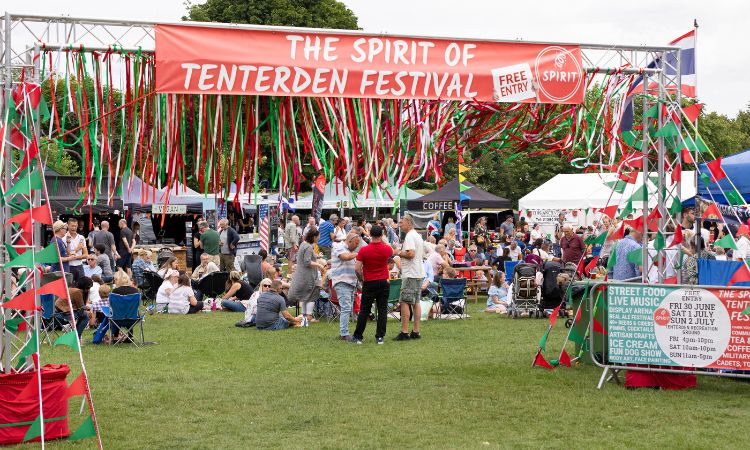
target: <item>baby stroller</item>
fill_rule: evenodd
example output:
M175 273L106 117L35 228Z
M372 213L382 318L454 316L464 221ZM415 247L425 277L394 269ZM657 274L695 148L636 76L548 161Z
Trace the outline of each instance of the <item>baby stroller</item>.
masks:
M539 306L539 296L540 290L536 282L536 278L537 266L533 264L519 263L514 267L512 282L512 301L509 312L512 318L518 318L521 314L526 313L530 317L535 317L539 318L543 316Z
M557 262L550 261L545 263L542 268L543 277L541 306L542 310L552 310L562 304L559 311L560 316L563 317L567 315L566 305L566 298L570 283L576 279L576 275L577 265L568 263L564 266ZM572 321L566 321L566 327L572 326Z

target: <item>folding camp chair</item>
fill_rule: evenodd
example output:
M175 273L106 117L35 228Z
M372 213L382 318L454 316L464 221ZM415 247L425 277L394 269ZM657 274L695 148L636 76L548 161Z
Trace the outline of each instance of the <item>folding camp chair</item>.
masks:
M505 261L504 264L504 270L505 274L506 282L511 283L512 281L514 270L516 266L521 262L519 261Z
M149 270L143 272L144 283L142 285L138 286L142 294L142 299L145 307L148 303L154 303L156 298L157 292L163 281L163 279L156 273Z
M226 283L229 277L229 272L212 272L201 279L198 283L197 289L204 295L204 301L208 299L215 299L225 292Z
M42 309L42 333L46 342L51 344L55 341L50 338L50 332L56 338L62 333L66 331L66 327L71 328L68 324L60 322L55 315L55 308L54 306L55 298L53 294L41 294L40 298Z
M255 290L264 277L262 270L262 260L260 255L254 254L249 255L245 255L241 265L242 270L246 272L247 281L251 288L251 289Z
M467 317L466 309L465 292L467 281L465 278L459 278L455 279L440 279L441 296L440 299L441 304L440 313L440 317L449 314L458 314L461 319L463 319ZM460 310L451 302L459 301L464 299L464 303Z
M143 328L144 315L139 313L139 307L141 300L141 293L126 295L110 294L109 299L111 313L108 317L110 325L110 342L115 345L120 342L116 342L114 338L115 334L123 333L127 337L121 341L126 340L136 345L140 344L133 337L133 330L136 326L140 326L141 346L145 343Z
M332 281L328 280L329 288L329 298L320 297L316 302L315 311L318 318L326 317L328 322L331 322L338 319L341 313L341 309L336 292L332 285Z
M388 315L396 320L400 320L400 309L396 309L396 305L399 304L401 287L402 283L402 279L393 279L389 280L390 288L389 287L388 310ZM397 311L399 314L398 316L396 315Z

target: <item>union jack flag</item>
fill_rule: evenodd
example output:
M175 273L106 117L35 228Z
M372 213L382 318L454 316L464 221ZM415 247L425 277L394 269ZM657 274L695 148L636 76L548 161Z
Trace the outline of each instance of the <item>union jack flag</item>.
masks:
M269 221L268 206L267 204L260 204L259 207L259 223L260 245L261 249L265 249L268 253L269 249L269 231L270 225Z

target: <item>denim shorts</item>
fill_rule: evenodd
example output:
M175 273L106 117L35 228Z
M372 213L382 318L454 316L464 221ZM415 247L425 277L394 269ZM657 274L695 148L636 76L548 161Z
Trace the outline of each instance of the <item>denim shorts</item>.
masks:
M285 329L289 327L289 323L288 322L285 318L280 316L276 322L272 325L266 328L256 328L259 330L264 330L271 331Z

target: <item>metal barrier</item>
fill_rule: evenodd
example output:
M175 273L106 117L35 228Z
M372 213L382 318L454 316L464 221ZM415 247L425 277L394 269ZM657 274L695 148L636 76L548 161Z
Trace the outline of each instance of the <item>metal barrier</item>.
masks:
M589 353L594 364L604 369L597 386L599 390L607 379L613 379L619 383L618 372L624 370L665 373L705 375L736 378L750 378L750 315L743 312L750 309L750 289L738 287L630 283L619 281L588 282L588 306L591 314L588 327ZM600 324L595 320L599 307L606 309L605 322ZM595 326L602 326L603 330L595 330Z

